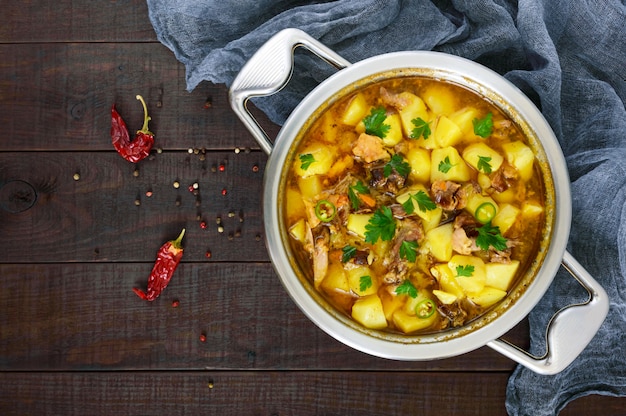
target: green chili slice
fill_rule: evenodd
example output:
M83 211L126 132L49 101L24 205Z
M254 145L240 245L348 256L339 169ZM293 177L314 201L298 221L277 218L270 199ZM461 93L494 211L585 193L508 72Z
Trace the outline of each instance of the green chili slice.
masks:
M490 202L484 202L476 208L474 215L475 217L480 223L485 224L491 221L495 217L496 213L496 207Z
M317 204L315 208L315 214L318 219L323 222L329 222L335 217L337 213L337 209L334 204L327 200L320 200Z
M430 317L435 313L436 307L435 303L431 299L426 299L418 303L416 307L416 313L417 317L422 319L426 319Z

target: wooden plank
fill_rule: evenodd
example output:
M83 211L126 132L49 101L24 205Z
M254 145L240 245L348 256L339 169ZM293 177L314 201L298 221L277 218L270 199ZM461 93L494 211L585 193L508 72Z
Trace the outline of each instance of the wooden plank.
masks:
M505 414L505 388L508 375L504 373L488 373L380 372L364 374L360 372L223 372L206 371L194 373L187 372L87 373L0 373L0 383L4 386L0 393L0 412L5 415L39 414L78 415L130 414L147 415L196 414L243 415L359 415L406 415Z
M252 148L257 150L259 146L229 107L226 86L204 82L191 93L186 91L184 66L176 61L172 53L161 44L152 43L98 44L0 44L0 123L3 127L0 137L0 151L85 150L101 151L110 149L111 108L114 103L132 132L141 128L143 117L141 104L134 98L138 93L145 97L152 120L149 126L156 136L156 146L167 150ZM256 116L272 137L276 136L278 127L269 122L263 114L256 111Z
M132 41L156 41L156 36L148 18L148 8L145 0L102 1L78 0L57 0L53 2L42 0L33 0L29 1L4 1L0 18L0 43L21 42L92 42L115 41L119 42Z
M442 360L405 362L377 358L354 350L336 341L309 321L284 291L270 264L212 263L182 263L163 295L153 302L142 301L132 291L132 287L144 287L152 265L134 263L112 264L90 264L0 265L2 288L0 295L0 370L19 371L83 370L236 369L314 370L437 371L512 371L514 363L486 347L461 356ZM508 339L523 347L528 338L528 328L525 322L506 335ZM200 334L205 334L206 342L200 340ZM176 308L172 303L175 299L180 303Z
M137 164L139 177L134 176L135 166L122 158L110 147L107 152L94 153L72 152L0 152L0 233L5 241L11 241L0 253L0 263L80 261L152 261L159 246L169 239L175 238L183 227L187 228L185 261L204 261L207 250L211 251L213 261L268 261L261 208L264 166L267 158L263 152L209 152L205 154L190 154L185 151L165 151ZM198 195L190 193L188 186L198 183ZM180 188L174 188L173 182L179 182ZM201 220L208 225L201 229Z

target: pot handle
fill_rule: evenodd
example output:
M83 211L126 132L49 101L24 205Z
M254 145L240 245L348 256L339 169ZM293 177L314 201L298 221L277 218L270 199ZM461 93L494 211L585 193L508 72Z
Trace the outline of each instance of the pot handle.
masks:
M271 95L279 91L286 85L290 78L293 70L293 51L301 45L339 70L351 64L335 52L301 30L292 28L282 30L270 38L250 59L243 67L231 85L229 92L229 98L232 108L257 141L261 147L267 154L271 153L273 145L267 134L248 110L246 106L248 98Z
M502 339L492 340L486 344L496 351L540 374L551 375L559 373L572 363L584 349L595 335L606 317L609 307L609 300L605 291L598 283L573 257L569 252L565 251L563 258L562 265L589 293L589 298L583 303L569 305L556 312L548 324L546 332L546 353L541 357L537 357Z

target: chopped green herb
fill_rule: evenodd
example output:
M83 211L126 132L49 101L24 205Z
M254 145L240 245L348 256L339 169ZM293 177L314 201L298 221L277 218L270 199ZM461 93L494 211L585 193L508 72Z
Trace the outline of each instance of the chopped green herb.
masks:
M395 292L395 294L400 295L407 295L411 297L412 298L416 298L418 294L418 292L416 288L409 280L405 280L403 283L396 287Z
M409 164L403 159L401 155L397 154L394 154L389 162L387 162L383 168L383 176L387 177L392 174L392 169L402 176L406 177L409 173L411 169Z
M456 267L456 270L457 276L462 277L471 277L473 274L475 269L473 265L468 265L462 266L464 265L460 265Z
M409 215L415 211L415 207L413 201L417 202L418 209L423 212L434 210L437 206L425 192L421 190L414 194L409 193L409 198L402 205L405 212Z
M496 250L501 251L507 249L507 240L502 235L498 226L492 226L490 221L488 223L476 229L478 233L478 237L476 239L476 245L483 250L488 250L491 246Z
M492 168L490 163L489 163L492 159L491 157L483 156L478 156L479 161L478 159L477 167L479 171L483 171L484 173L489 174L492 172Z
M353 210L357 210L359 207L361 202L359 198L358 199L358 194L369 194L370 192L369 188L365 185L360 180L354 185L349 186L348 192L348 196L352 206Z
M417 256L417 250L419 246L416 241L402 241L400 248L399 254L401 259L405 259L409 261L415 263Z
M438 170L443 173L448 173L450 169L456 165L451 163L449 158L447 155L446 157L442 162L441 160L438 166Z
M383 206L383 207L374 212L368 223L365 227L365 242L373 244L380 238L384 241L392 240L395 233L396 223L391 210L388 206Z
M418 139L423 136L425 140L431 135L430 123L426 121L419 117L411 120L414 127L411 132L410 138L414 139Z
M342 250L343 254L341 259L342 263L346 263L347 262L356 255L357 250L356 247L349 245L345 245Z
M493 127L492 113L488 113L486 117L482 119L474 119L473 121L474 133L479 136L485 138L489 137L491 135Z
M384 123L386 116L386 111L384 107L378 107L371 110L370 115L366 116L363 120L365 127L365 133L368 134L377 136L381 138L385 137L390 128L390 125Z
M300 154L299 157L301 163L300 168L303 170L307 170L308 168L315 160L314 156L312 154L308 153L309 154Z
M360 292L365 292L368 288L372 287L372 280L371 276L367 275L363 276L361 276L359 280L359 286Z

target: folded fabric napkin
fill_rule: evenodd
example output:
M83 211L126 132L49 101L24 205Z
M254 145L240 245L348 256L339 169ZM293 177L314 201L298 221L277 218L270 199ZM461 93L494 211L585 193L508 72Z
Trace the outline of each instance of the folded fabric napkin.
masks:
M626 396L626 203L626 5L620 0L586 1L556 0L374 0L318 2L298 0L147 0L151 20L159 40L172 50L187 69L187 86L190 91L203 80L230 85L240 68L263 43L279 30L290 27L300 28L353 62L375 55L400 50L434 50L462 56L479 62L503 75L515 84L537 104L557 135L565 155L572 183L573 223L567 250L604 286L610 298L609 315L596 336L575 362L556 376L541 376L519 365L510 378L507 388L506 410L512 415L555 415L573 399L589 394ZM281 124L306 93L334 71L324 62L303 53L297 56L292 82L276 96L256 100L255 104L275 122ZM584 290L565 272L560 270L547 293L529 315L532 353L540 355L544 352L546 322L559 307L587 298Z

